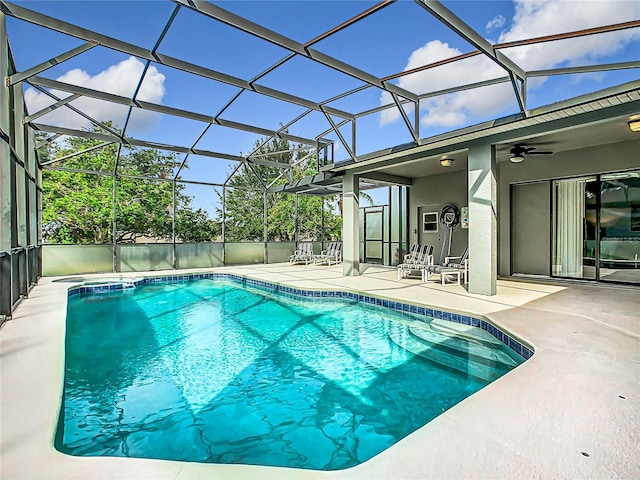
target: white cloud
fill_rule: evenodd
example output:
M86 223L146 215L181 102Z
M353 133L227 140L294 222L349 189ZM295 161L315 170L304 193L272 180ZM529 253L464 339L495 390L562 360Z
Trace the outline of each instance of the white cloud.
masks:
M605 25L619 23L640 18L640 2L626 1L609 2L605 1L565 1L551 0L531 1L517 0L512 28L499 36L499 43L569 31L573 31ZM562 64L571 65L595 62L600 58L617 53L632 41L640 40L640 32L636 29L629 29L600 35L593 35L544 44L523 46L504 50L505 54L528 70L551 68Z
M499 112L508 101L511 90L502 88L501 85L484 87L482 96L472 90L420 101L420 109L423 114L421 120L422 125L439 125L452 127L465 122L469 115L475 115ZM464 60L403 77L399 80L399 85L408 90L419 94L441 90L471 82L477 82L504 76L504 70L485 56L478 55ZM459 55L463 52L435 39L413 52L408 62L406 70ZM381 112L379 119L381 126L394 122L401 116L395 107ZM384 92L381 97L381 104L391 103L389 94ZM408 113L413 111L413 107L407 106L406 109Z
M505 42L623 22L640 17L640 2L571 1L555 0L515 0L515 12L510 29L501 33L498 42ZM502 50L506 55L526 70L533 70L592 63L621 51L632 42L640 40L640 29L629 29L616 32L536 45L530 45ZM509 82L424 100L420 103L421 125L452 127L460 126L473 119L496 115L511 105L515 105L515 95ZM505 76L507 72L483 55L470 58L399 78L398 86L418 94L439 90L459 85ZM429 42L412 53L408 60L405 71L464 53L439 40ZM401 117L397 109L391 108L379 113L379 122L382 126L396 121ZM529 90L539 88L545 83L543 77L529 81ZM385 91L379 100L382 105L392 103L390 96ZM496 16L487 26L495 22Z
M72 69L56 79L68 83L131 98L144 69L144 64L134 56L115 64L93 76L80 69ZM82 97L71 104L98 121L112 121L121 127L127 112L128 107L86 97ZM152 65L147 71L144 81L136 98L142 100L160 104L165 94L164 76ZM77 129L88 128L92 122L65 107L59 108L41 117L37 121L47 124ZM47 95L33 88L28 88L25 93L25 100L29 112L34 113L55 102ZM141 111L131 117L130 125L132 129L142 130L149 126L157 115L152 112ZM60 98L67 98L70 93L54 90L50 92Z
M489 31L504 26L506 19L503 15L498 15L494 17L487 23L486 28L486 30Z

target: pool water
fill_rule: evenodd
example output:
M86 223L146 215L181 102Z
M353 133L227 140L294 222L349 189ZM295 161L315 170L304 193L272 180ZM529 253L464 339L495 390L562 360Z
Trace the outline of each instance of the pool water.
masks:
M521 358L482 330L468 327L462 332L442 321L424 322L377 307L339 299L294 300L221 280L199 280L187 283L146 285L112 293L74 295L69 298L67 325L64 397L56 440L58 451L79 456L119 456L214 463L266 465L328 470L352 467L378 454L522 362Z

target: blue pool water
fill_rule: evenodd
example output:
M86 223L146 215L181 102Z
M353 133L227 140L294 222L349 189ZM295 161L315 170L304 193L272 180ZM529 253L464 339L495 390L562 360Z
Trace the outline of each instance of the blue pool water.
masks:
M201 462L254 464L328 470L346 468L366 461L524 361L485 331L440 320L422 321L377 307L340 299L296 300L218 280L199 280L187 283L146 285L133 289L108 293L75 295L69 298L66 344L66 375L56 445L60 451L77 456L120 456Z

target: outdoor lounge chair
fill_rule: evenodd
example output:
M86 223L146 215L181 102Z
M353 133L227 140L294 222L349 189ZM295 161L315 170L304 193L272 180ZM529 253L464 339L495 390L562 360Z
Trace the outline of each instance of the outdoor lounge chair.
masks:
M398 272L398 280L408 277L415 273L422 274L423 269L433 264L433 246L426 244L418 247L412 255L405 256L405 262L397 266Z
M445 257L445 262L441 265L432 265L428 266L422 270L422 279L424 283L433 275L440 275L442 284L445 285L447 276L455 276L458 280L457 282L459 285L461 277L464 284L468 284L468 262L469 250L467 246L461 256L451 256Z
M417 263L420 258L422 251L422 245L418 244L414 244L408 253L404 255L402 263L397 266L398 276L399 281L404 275L404 269Z
M406 263L410 262L415 261L416 257L421 248L421 244L414 244L408 253L404 255L402 263Z
M327 263L329 266L333 263L338 263L342 261L342 242L330 242L326 250L322 251L319 255L313 255L314 265L318 264Z
M310 242L303 242L298 244L298 248L294 252L289 258L290 265L292 265L304 262L307 266L313 259L313 244Z

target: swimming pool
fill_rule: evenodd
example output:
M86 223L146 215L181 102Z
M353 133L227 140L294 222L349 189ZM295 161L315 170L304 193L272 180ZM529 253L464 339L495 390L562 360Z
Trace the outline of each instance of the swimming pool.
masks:
M525 360L519 355L497 338L477 319L449 315L414 307L347 293L325 292L301 299L293 289L271 289L262 282L243 282L230 276L174 283L175 277L141 282L137 288L114 291L79 289L69 298L66 344L66 369L64 394L56 440L58 451L81 456L121 456L218 463L236 463L330 470L351 467L373 457Z

